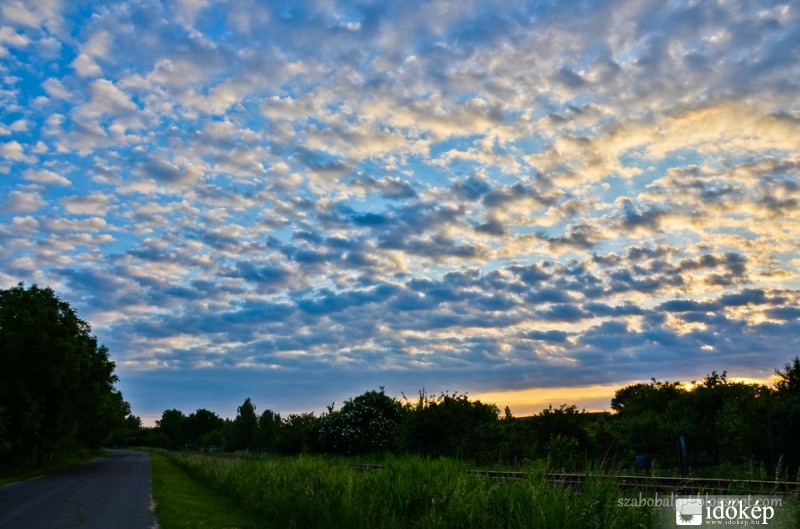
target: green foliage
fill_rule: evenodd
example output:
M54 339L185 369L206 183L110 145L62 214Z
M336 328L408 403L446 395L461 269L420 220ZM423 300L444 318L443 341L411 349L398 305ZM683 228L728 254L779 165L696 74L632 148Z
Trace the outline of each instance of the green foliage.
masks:
M660 409L664 410L685 391L679 382L660 382L653 378L650 383L640 383L627 386L616 391L611 403L611 408L622 416L626 414L633 415L648 410Z
M280 415L270 410L266 410L259 416L257 431L255 435L255 445L257 449L270 452L274 452L277 449L281 426L282 421Z
M598 477L589 481L578 495L572 489L547 483L542 467L533 469L524 480L497 480L468 474L464 463L448 459L429 459L416 456L388 457L382 470L362 472L352 469L346 461L310 456L296 458L236 459L191 455L169 454L169 459L207 487L235 502L243 512L260 520L264 527L343 528L353 529L410 528L486 528L615 528L651 527L653 514L646 508L621 508L616 505L621 493L610 480ZM159 470L154 464L154 479Z
M335 454L363 454L384 451L395 448L396 433L404 415L405 410L400 402L386 395L383 390L379 392L372 390L345 402L341 410L331 412L323 417L320 424L320 443L324 451Z
M778 380L775 384L776 391L782 395L800 395L800 356L795 356L789 363L785 364L783 370L778 369L774 372L778 376Z
M163 411L161 419L156 421L159 432L166 436L167 444L165 447L174 449L179 448L184 448L187 444L188 438L186 434L186 417L182 411L175 409L172 409Z
M258 429L258 418L256 414L255 406L252 403L250 398L247 398L241 406L237 410L237 415L232 424L231 433L230 446L233 450L250 449L254 446Z
M213 412L205 409L198 409L193 413L186 417L183 425L183 429L187 445L198 448L207 448L213 446L224 446L224 441L223 430L225 426L225 421Z
M129 413L129 407L115 387L114 362L109 360L107 347L97 344L96 338L90 335L90 325L79 318L69 304L59 299L50 288L41 289L34 285L27 289L20 284L12 289L0 290L0 357L3 367L0 371L0 432L3 440L0 444L0 463L35 464L81 448L95 449L106 442L114 431L123 427L125 418Z
M689 459L693 466L711 466L723 464L743 464L755 458L760 461L768 459L767 433L769 428L770 412L775 397L766 386L729 381L726 372L713 372L689 390L676 382L659 382L653 379L651 384L635 384L618 390L611 406L616 410L614 432L618 442L636 453L643 453L654 456L667 466L677 466L676 444L678 436L683 436L689 449Z
M152 474L152 491L158 524L161 529L180 529L190 527L194 529L208 529L231 528L244 529L262 527L253 516L242 513L228 497L222 496L201 482L194 479L173 462L171 458L159 451L150 451Z
M156 428L140 431L139 439L142 445L146 446L175 449L204 449L212 447L223 447L225 442L226 421L207 409L199 409L187 416L182 411L175 409L164 410L161 419L156 421Z
M141 445L142 433L143 431L141 418L130 413L125 419L124 423L120 428L116 429L110 440L111 446L125 446L129 447Z
M493 460L497 457L501 432L498 408L494 405L471 400L465 395L443 393L435 398L430 398L422 391L416 407L407 415L402 432L403 445L407 451L434 457L446 456L473 459Z
M775 383L776 391L774 402L769 414L770 420L769 438L775 443L777 455L781 458L781 463L790 470L790 472L800 481L800 453L797 449L798 439L800 439L800 357L795 356L793 360L786 364L783 370L775 370L779 380Z
M249 398L239 407L235 421L222 419L203 409L187 417L177 410L166 410L156 429L143 431L141 438L146 445L179 448L249 449L288 455L319 453L340 454L412 453L432 457L455 457L475 463L525 467L530 461L543 460L554 470L579 470L586 464L633 466L634 455L649 455L657 472L678 473L677 437L685 438L691 468L761 466L772 476L778 467L796 477L800 464L795 442L800 436L800 396L796 391L800 362L797 357L776 373L780 376L775 390L756 384L746 384L729 380L726 372L713 372L697 384L653 380L620 388L612 400L613 413L587 413L573 405L550 406L533 417L515 418L507 408L501 416L496 406L468 399L466 395L444 393L431 398L422 390L415 405L400 402L381 391L369 391L345 402L339 411L330 406L326 415L293 414L284 419L268 409L258 417Z
M541 454L531 420L520 420L512 416L510 409L506 406L503 418L499 421L500 431L500 438L496 447L497 453L496 461L508 463L514 467L521 467L526 462L538 458Z
M315 413L310 413L291 414L282 422L277 447L279 453L290 455L303 454L319 451L319 436L321 419L313 414Z
M524 421L529 430L528 436L533 440L538 448L538 457L544 456L554 471L576 470L591 458L601 459L606 457L610 443L608 428L605 424L607 418L607 414L590 414L583 410L578 410L577 406L563 404L556 408L551 405L540 413Z

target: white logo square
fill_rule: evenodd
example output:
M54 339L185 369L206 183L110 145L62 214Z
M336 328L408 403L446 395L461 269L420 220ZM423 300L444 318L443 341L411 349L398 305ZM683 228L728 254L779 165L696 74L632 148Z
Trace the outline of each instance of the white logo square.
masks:
M676 524L680 526L695 526L702 525L703 521L703 500L700 498L684 498L675 500Z

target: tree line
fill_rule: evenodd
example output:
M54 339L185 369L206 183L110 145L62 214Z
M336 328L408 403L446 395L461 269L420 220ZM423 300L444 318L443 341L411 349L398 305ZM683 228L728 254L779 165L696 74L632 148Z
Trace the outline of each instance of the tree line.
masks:
M770 475L783 472L797 479L800 463L796 440L800 437L800 358L796 357L777 372L775 387L733 381L715 371L700 381L687 384L654 380L617 389L609 412L590 413L571 405L551 406L532 417L514 418L507 407L502 413L496 406L452 392L431 396L422 391L415 400L390 397L382 389L368 391L344 402L338 410L332 404L321 416L313 413L291 414L284 418L268 408L259 414L249 397L238 407L235 419L224 419L204 408L187 415L176 409L166 410L153 428L142 428L139 419L131 417L125 442L174 449L233 451L243 450L292 455L303 453L355 455L385 452L457 457L483 463L521 464L527 460L545 459L552 469L578 470L590 462L627 465L638 459L666 471L682 464L693 467L746 466L761 468Z
M0 291L0 442L0 468L36 466L73 452L101 447L125 426L125 417L130 414L130 408L116 388L115 363L109 360L109 352L91 333L90 325L79 318L69 304L59 299L51 289L34 286L27 288L21 283L15 287Z

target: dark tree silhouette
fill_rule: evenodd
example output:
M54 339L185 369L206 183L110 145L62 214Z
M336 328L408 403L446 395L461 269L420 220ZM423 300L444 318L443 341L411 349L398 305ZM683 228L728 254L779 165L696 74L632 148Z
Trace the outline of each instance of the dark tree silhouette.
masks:
M256 414L255 406L252 403L250 398L247 398L237 411L237 416L233 422L231 434L231 447L234 449L248 449L253 448L258 428L258 418Z
M125 418L129 413L129 407L115 387L114 362L109 360L107 347L98 345L96 338L90 335L90 325L79 318L69 304L59 299L51 289L32 286L26 289L22 283L15 287L0 291L0 431L0 463L30 465L79 449L100 447L114 431L124 427Z
M404 409L401 403L385 394L383 390L377 391L372 390L345 402L341 410L334 411L329 407L329 413L322 418L320 429L320 442L324 450L333 453L360 454L394 449L396 433L404 414Z

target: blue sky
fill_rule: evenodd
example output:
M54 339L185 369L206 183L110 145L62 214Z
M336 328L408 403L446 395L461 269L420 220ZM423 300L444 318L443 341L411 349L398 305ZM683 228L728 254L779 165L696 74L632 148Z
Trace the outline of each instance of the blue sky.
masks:
M38 283L71 303L110 350L132 411L149 421L173 406L189 413L202 406L229 417L247 396L259 406L284 413L316 410L382 385L390 395L459 390L504 405L521 415L563 401L602 410L617 386L652 377L689 380L726 369L732 377L765 380L799 351L800 125L800 8L792 2L587 1L583 2L271 2L247 0L103 1L5 0L0 12L0 287Z

